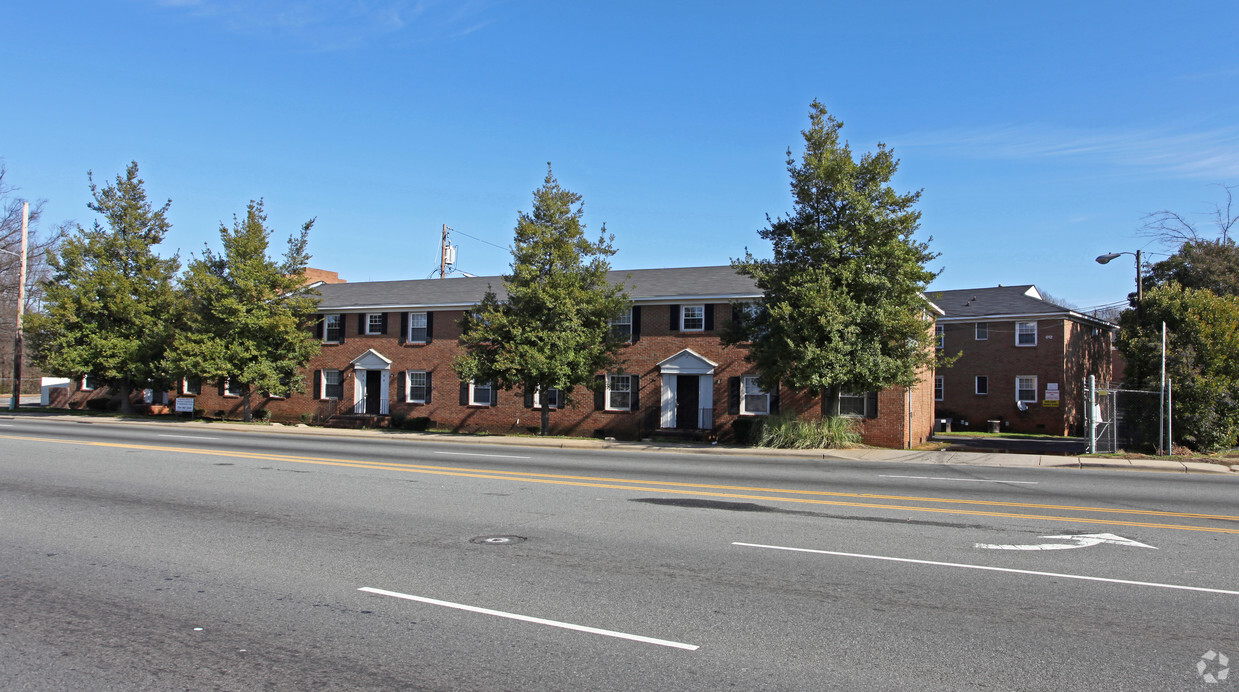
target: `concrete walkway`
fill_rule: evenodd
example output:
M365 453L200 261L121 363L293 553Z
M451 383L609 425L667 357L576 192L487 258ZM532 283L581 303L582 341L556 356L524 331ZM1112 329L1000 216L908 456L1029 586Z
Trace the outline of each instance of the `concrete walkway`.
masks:
M533 436L470 435L375 429L352 430L298 425L292 426L180 420L165 418L117 418L23 412L16 414L0 411L0 419L20 417L105 425L127 425L180 428L190 427L256 434L293 434L313 436L358 437L416 440L429 443L502 445L570 449L610 449L635 452L661 452L731 456L756 456L794 458L828 461L873 461L916 464L1128 470L1224 474L1239 473L1239 465L1233 469L1222 464L1158 459L1131 459L993 452L896 450L875 448L832 450L778 450L699 443L663 442L629 442L580 438L541 438Z

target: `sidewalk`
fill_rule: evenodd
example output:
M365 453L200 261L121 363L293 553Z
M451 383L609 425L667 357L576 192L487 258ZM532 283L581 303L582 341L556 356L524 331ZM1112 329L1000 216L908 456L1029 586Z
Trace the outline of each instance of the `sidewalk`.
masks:
M90 424L121 426L125 425L176 428L193 427L203 429L259 434L288 434L339 437L364 437L448 444L481 444L570 449L607 449L638 452L654 452L727 456L759 456L831 461L868 461L918 464L1042 468L1110 469L1190 473L1232 474L1236 472L1224 465L1198 462L1148 459L1134 459L960 451L929 451L884 449L802 450L769 449L698 443L664 442L632 442L579 438L541 438L533 436L463 435L378 429L345 429L302 426L271 425L160 419L97 417L35 413L13 414L0 410L0 419L12 419L18 416Z

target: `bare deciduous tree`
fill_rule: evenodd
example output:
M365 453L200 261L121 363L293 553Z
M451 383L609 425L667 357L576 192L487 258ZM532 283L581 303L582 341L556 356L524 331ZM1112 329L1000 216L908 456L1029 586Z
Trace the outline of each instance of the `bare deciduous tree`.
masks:
M43 296L42 282L51 276L47 261L48 255L57 249L70 224L63 223L46 230L40 228L44 200L28 201L17 195L18 188L7 184L5 167L0 163L0 378L11 377L13 370L14 329L20 269L22 202L29 201L27 253L27 273L24 306L24 311L30 313L39 310ZM24 371L30 375L35 374L24 361Z
M1199 243L1209 241L1214 241L1226 244L1232 240L1232 230L1239 221L1239 216L1235 215L1233 192L1237 186L1219 185L1225 193L1225 204L1214 204L1214 211L1204 214L1212 219L1216 233L1203 232L1199 228L1199 223L1180 213L1168 210L1161 210L1146 215L1139 235L1154 238L1168 245L1178 246L1187 243Z

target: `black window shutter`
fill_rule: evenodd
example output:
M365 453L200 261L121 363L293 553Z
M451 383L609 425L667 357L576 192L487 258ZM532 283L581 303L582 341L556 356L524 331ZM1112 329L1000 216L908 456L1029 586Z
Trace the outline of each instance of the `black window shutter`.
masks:
M431 403L432 384L430 372L426 372L425 379L425 394L424 403L429 404Z
M680 326L681 309L679 304L674 304L669 306L669 331L678 331Z
M728 415L740 415L740 402L741 378L733 376L728 379Z
M741 305L734 303L731 306L731 321L734 323L740 321L741 315Z
M600 383L594 394L594 410L605 410L606 390L606 375L597 375L596 380Z
M705 315L704 320L704 330L709 331L714 329L714 304L706 304L704 312Z
M426 314L426 334L425 343L429 344L432 342L433 330L433 312L428 311Z
M866 392L866 418L877 418L878 414L878 392L876 391Z
M409 312L401 312L400 331L398 335L398 343L402 345L405 343L408 334L409 316Z
M490 402L489 407L493 407L497 405L497 401L499 390L493 383L490 386L491 391L490 396Z
M407 397L406 393L408 381L408 375L407 371L400 371L397 376L399 380L397 391L397 401L401 403L405 402Z
M322 387L322 370L315 370L313 377L313 398L316 400L321 399Z
M469 383L465 381L460 382L459 395L459 402L461 406L467 406L469 403Z
M524 408L533 408L534 404L534 393L533 389L527 388L524 393Z
M315 322L315 335L318 340L323 340L324 336L324 316L318 315Z
M776 414L780 412L780 389L777 383L776 384L770 393L770 405L769 409L771 414Z
M338 343L344 344L346 340L346 334L347 330L346 323L346 315L340 313L339 318L339 339Z
M226 393L226 382L227 382L226 378L219 379L218 388L218 392L220 396L224 396Z
M387 334L388 313L385 312L381 314L379 333L383 335Z
M641 323L641 306L633 306L632 311L631 342L636 342L640 339Z
M368 317L367 313L358 313L358 335L365 335L367 325Z
M640 379L638 375L631 375L630 378L631 385L630 402L631 404L630 409L636 411L639 407L639 391Z

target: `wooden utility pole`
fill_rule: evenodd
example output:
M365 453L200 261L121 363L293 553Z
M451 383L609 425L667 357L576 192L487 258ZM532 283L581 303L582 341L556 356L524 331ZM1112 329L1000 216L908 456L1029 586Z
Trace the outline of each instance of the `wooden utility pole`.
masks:
M443 223L442 230L441 250L440 255L441 259L440 278L446 278L447 262L448 227Z
M23 348L22 321L24 310L25 289L27 266L28 220L29 215L28 202L22 203L21 244L15 327L14 348L14 372L9 411L15 411L20 403L20 394L22 370Z

